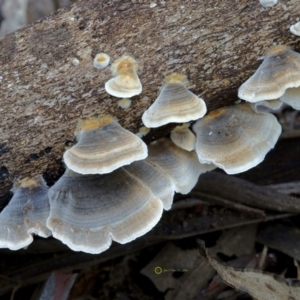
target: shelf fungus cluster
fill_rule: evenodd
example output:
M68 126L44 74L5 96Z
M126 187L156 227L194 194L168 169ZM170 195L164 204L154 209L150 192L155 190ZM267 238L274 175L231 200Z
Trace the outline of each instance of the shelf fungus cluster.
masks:
M161 218L163 211L171 208L175 192L185 194L189 193L196 184L201 174L219 167L229 174L244 172L260 163L276 143L281 132L281 127L274 115L259 108L264 106L275 110L284 102L295 108L300 108L300 55L284 46L278 46L271 49L254 75L247 80L239 89L238 96L247 102L215 110L207 113L206 102L187 89L187 77L177 72L167 76L156 100L143 114L142 119L144 125L136 135L123 128L113 116L108 115L80 120L75 131L77 143L62 155L67 169L64 174L49 190L41 176L17 181L14 188L14 195L7 207L0 213L0 247L5 247L15 250L29 245L32 241L32 233L45 237L52 235L76 251L82 251L90 253L100 253L108 249L113 241L123 244L131 241L145 234L153 228ZM121 98L120 106L127 106L129 98L142 92L142 86L137 74L137 62L132 56L123 56L112 64L111 68L113 76L105 85L106 91L111 95ZM169 123L180 123L170 134L171 139L163 138L153 142L147 147L140 137L146 135L149 130Z
M156 225L162 216L163 209L167 210L171 208L174 192L187 193L195 186L200 174L212 169L211 165L201 165L198 161L195 152L192 153L179 148L168 139L163 139L146 146L140 138L121 127L119 123L111 116L102 116L98 117L80 121L75 132L78 142L64 154L64 161L67 167L65 174L49 189L50 213L46 226L52 231L53 236L69 246L72 250L93 253L99 253L109 248L112 242L127 243L146 233Z

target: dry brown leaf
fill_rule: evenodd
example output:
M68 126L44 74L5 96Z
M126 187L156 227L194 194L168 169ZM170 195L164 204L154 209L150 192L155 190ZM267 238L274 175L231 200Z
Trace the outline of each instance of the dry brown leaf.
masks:
M215 260L210 257L206 251L204 242L200 240L199 243L199 251L202 256L206 257L209 262L227 284L242 292L247 293L255 299L262 300L296 300L300 299L300 281L296 280L286 280L280 276L268 274L255 270L241 270L223 266Z

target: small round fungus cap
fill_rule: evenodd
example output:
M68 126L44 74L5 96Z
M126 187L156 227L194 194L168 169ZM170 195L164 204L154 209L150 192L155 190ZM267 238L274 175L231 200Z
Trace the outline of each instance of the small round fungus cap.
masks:
M191 151L195 149L196 138L194 134L189 128L190 124L186 123L178 126L171 132L170 137L174 144L183 149L189 151Z
M47 221L47 225L52 231L53 236L60 240L74 251L82 251L95 254L100 253L109 248L113 240L122 244L127 243L143 235L152 229L158 222L162 216L163 208L162 201L153 195L149 188L148 188L133 176L121 168L109 174L101 175L82 175L71 171L67 169L64 175L49 189L50 211L50 215Z
M263 7L268 8L266 7L271 7L277 4L277 0L259 0L260 3Z
M149 153L147 160L151 162L163 173L171 180L175 187L175 191L180 193L185 194L189 193L196 184L198 180L199 175L205 172L215 169L215 167L211 164L200 164L194 151L189 152L182 149L176 146L170 139L163 138L157 141L156 141L149 145L148 149Z
M128 166L123 167L123 169L139 180L150 189L153 194L157 197L162 200L163 204L165 210L169 210L171 208L175 191L175 186L168 176L161 172L160 168L156 167L153 163L147 159L139 161L133 163Z
M297 23L290 26L290 32L295 35L298 36L300 36L300 22L297 22Z
M103 115L98 118L92 118L79 121L75 134L79 142L64 153L64 161L68 168L76 172L83 174L102 174L109 173L118 168L131 163L137 160L143 159L147 157L147 146L139 137L125 129L111 116Z
M193 126L193 130L196 134L196 152L201 163L211 163L223 169L226 173L231 174L241 173L257 165L263 160L265 156L275 145L281 133L281 126L274 115L267 113L255 113L250 104L240 104L235 106L224 107L213 111L203 118L197 121Z
M103 69L109 65L110 59L109 55L108 55L104 53L97 53L93 61L93 64L94 68L99 69Z
M142 92L142 86L138 76L136 72L138 66L136 61L133 57L129 56L123 56L112 64L111 70L114 77L105 83L105 89L107 93L113 96L121 98L129 98L138 95Z
M253 75L244 83L240 86L238 93L238 97L242 99L253 103L264 100L271 100L281 98L288 88L300 87L300 54L292 50L285 46L273 46L265 57L264 61ZM282 98L281 101L285 102Z
M50 236L51 234L50 230L46 227L46 219L48 218L50 210L48 196L47 197L48 188L41 175L39 175L32 178L26 178L16 181L14 185L14 195L8 204L0 214L0 248L8 248L12 250L17 250L25 247L32 243L33 239L32 233L46 238Z
M144 113L142 117L142 120L145 125L150 128L154 128L162 126L169 123L183 123L198 119L202 117L206 114L207 110L205 102L187 89L187 77L178 73L173 73L167 77L159 95L154 102Z

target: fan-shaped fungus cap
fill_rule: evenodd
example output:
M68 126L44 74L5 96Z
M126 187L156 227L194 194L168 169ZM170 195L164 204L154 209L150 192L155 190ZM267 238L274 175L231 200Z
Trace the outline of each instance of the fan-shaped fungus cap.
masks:
M109 174L101 175L83 175L67 170L54 186L49 189L50 211L50 215L47 221L47 225L52 231L53 236L69 246L72 250L92 253L99 253L104 251L110 247L112 240L116 241L122 244L127 243L143 235L154 227L161 218L163 207L162 201L153 195L151 191L137 179L121 168Z
M170 137L174 144L183 149L189 151L191 151L195 149L196 138L192 131L189 129L190 123L186 123L178 126L171 132Z
M200 174L214 169L215 166L207 164L200 164L194 151L190 152L184 150L176 146L170 139L163 138L157 141L156 141L149 145L148 149L149 153L147 160L151 162L159 168L161 172L168 176L172 182L175 186L175 191L184 194L190 192L197 182Z
M104 53L97 53L93 61L93 66L97 69L103 69L108 66L109 62L110 62L110 58L109 55L108 55Z
M155 128L170 123L183 123L203 117L207 111L205 102L187 89L187 81L186 76L176 73L174 73L166 77L164 85L159 95L152 105L145 111L142 117L142 120L145 125L150 128Z
M136 72L138 66L136 61L133 57L129 56L123 56L112 64L111 70L114 77L108 81L105 85L105 89L107 93L113 96L121 98L129 98L133 96L138 95L142 92L142 86L138 76Z
M296 87L298 88L291 88L287 89L283 95L280 98L281 101L287 104L296 110L300 110L300 87Z
M275 145L281 132L281 127L274 115L267 113L256 114L252 109L250 104L241 104L222 108L213 111L203 118L199 120L193 125L193 129L196 134L197 139L196 144L196 152L201 163L212 163L223 169L229 174L234 174L246 171L251 168L257 165L263 160L265 156Z
M260 3L263 7L268 8L266 7L271 7L277 4L277 0L259 0Z
M83 174L100 174L109 173L118 168L124 165L130 164L134 161L143 159L147 157L147 147L141 139L134 134L123 128L112 116L103 115L98 118L90 118L79 122L75 133L79 142L64 153L64 162L66 163L67 167L76 172Z
M169 210L171 208L175 191L175 187L170 178L166 175L156 166L151 162L146 159L139 161L133 163L128 166L123 167L124 170L128 172L139 180L145 185L150 188L151 192L157 197L162 200L165 210Z
M300 36L300 22L297 22L297 23L290 26L290 29L291 33L297 36Z
M12 250L16 250L28 246L33 240L32 234L36 234L42 237L47 237L51 235L50 231L46 226L46 220L49 215L49 202L47 194L48 188L41 175L39 175L32 178L26 178L15 182L14 187L14 194L8 205L3 210L0 214L0 248L8 248Z
M283 104L284 103L277 99L275 100L269 100L261 101L254 103L251 105L253 109L256 113L264 112L268 112L268 109L274 111L280 109Z
M241 99L251 102L257 102L263 100L271 100L280 98L288 88L300 87L300 54L292 50L285 46L275 46L270 49L263 62L254 74L239 88L238 95Z

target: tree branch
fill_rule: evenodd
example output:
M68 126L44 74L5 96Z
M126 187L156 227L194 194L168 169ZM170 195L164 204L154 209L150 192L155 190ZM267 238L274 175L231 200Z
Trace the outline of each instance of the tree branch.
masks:
M258 0L190 1L169 0L157 2L157 6L150 8L149 1L123 0L99 1L80 1L74 5L36 23L4 37L0 42L0 113L2 121L0 125L0 196L5 194L11 186L12 179L42 173L47 179L57 177L62 169L61 158L66 146L74 141L73 133L78 119L105 113L114 114L123 126L135 133L141 125L141 116L143 112L156 97L164 77L171 72L177 71L187 75L190 81L189 88L198 95L204 98L210 110L234 103L237 99L237 88L261 63L256 59L264 54L265 50L275 43L291 45L295 50L300 49L299 39L288 32L289 26L294 23L300 12L299 0L281 1L274 7L265 9L260 5ZM104 52L111 56L112 61L127 53L132 54L140 64L139 75L144 88L142 94L133 98L131 109L123 110L117 106L117 100L106 93L103 85L111 76L109 69L100 71L93 68L92 59L97 52ZM166 134L169 129L163 128L157 131L151 130L148 140ZM72 65L73 58L78 58L80 62L78 68Z

